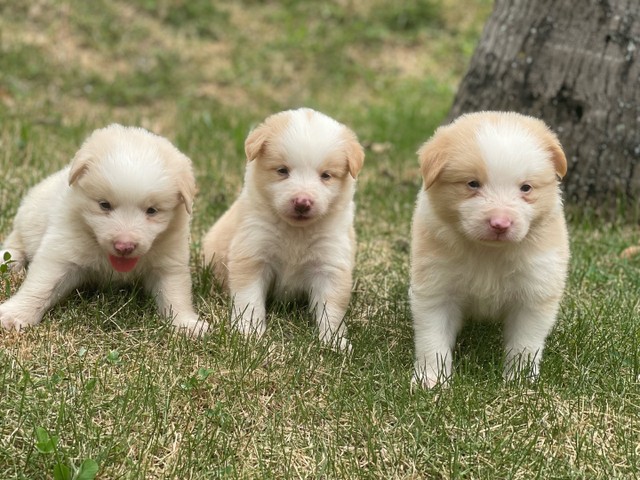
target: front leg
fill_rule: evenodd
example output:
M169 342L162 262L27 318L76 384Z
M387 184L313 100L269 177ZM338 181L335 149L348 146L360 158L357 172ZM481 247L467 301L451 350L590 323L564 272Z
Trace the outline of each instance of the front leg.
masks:
M68 294L82 282L82 277L80 269L72 263L62 262L46 256L39 256L34 259L29 268L26 278L16 294L0 306L0 323L5 330L15 330L19 332L30 326L38 325L46 312Z
M541 305L522 305L512 311L506 319L504 329L505 348L506 358L504 373L505 379L510 380L526 375L533 379L537 378L546 338L556 322L560 299L558 298Z
M241 332L244 336L254 335L259 338L266 332L266 298L272 275L264 262L253 258L244 258L232 261L229 266L229 286L232 303L232 326Z
M314 312L319 331L320 341L339 351L351 351L351 345L347 338L347 330L344 318L350 299L352 282L350 270L337 270L329 273L318 273L314 275L310 290L310 309Z
M410 300L413 318L415 341L415 358L413 382L430 389L439 383L446 385L452 373L452 354L457 335L462 327L462 313L456 302L448 296L444 298L438 297L434 298L412 288L410 292Z
M172 269L160 270L149 275L145 279L145 286L150 293L155 296L159 314L171 318L173 326L184 331L191 336L197 337L207 333L210 327L206 321L200 320L193 307L192 301L191 280L188 267L182 267Z

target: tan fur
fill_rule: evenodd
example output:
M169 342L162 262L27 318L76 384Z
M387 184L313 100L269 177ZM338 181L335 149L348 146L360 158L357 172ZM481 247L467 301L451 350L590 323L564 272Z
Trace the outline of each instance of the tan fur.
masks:
M416 337L416 361L415 380L428 387L447 379L451 372L452 341L466 318L490 318L505 321L506 377L512 377L519 369L517 359L522 357L536 375L545 336L553 325L564 287L569 256L568 235L562 210L557 178L566 175L566 158L555 135L539 120L514 113L483 112L464 116L441 128L417 151L425 188L419 194L412 228L411 297ZM531 191L521 191L522 185L531 186ZM500 222L507 222L503 232Z
M345 328L342 320L350 299L351 275L355 259L355 234L353 228L353 206L354 180L363 165L364 152L352 131L320 113L307 109L279 112L269 117L249 134L245 142L247 169L242 194L208 232L202 242L205 260L211 263L216 280L229 292L234 302L233 322L244 333L263 334L265 327L265 298L269 291L277 296L308 295L320 330L320 338L341 349L348 348ZM307 220L299 221L294 218L290 205L298 197L304 197L313 204Z
M190 160L167 140L142 129L114 124L93 132L80 148L69 166L46 179L32 189L24 199L14 221L14 228L5 241L4 248L10 252L16 268L29 267L25 281L16 294L0 306L0 319L2 327L19 331L40 321L46 311L75 288L87 284L103 284L109 282L130 282L139 279L146 290L155 298L160 314L171 317L173 325L193 335L200 335L208 329L207 323L199 320L191 302L191 282L189 266L189 216L195 190L195 181Z

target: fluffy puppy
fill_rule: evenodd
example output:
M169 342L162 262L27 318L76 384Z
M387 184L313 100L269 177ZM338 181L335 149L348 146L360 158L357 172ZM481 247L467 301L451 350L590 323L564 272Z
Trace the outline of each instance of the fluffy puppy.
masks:
M355 135L350 129L321 113L304 108L277 113L269 117L249 134L245 143L247 163L243 189L238 199L207 233L203 242L204 259L212 264L217 281L228 289L233 300L232 321L242 333L262 335L266 329L265 302L269 292L281 298L308 294L311 309L315 314L321 340L340 349L350 348L343 320L350 298L355 252L355 236L353 227L355 179L364 162L364 152Z
M415 381L428 388L451 377L452 349L465 319L492 319L504 322L505 378L511 378L522 373L537 376L545 340L555 322L566 279L569 256L568 237L558 179L565 175L567 168L566 159L558 140L542 121L515 113L481 112L462 116L451 124L440 128L418 151L424 185L418 197L413 219L412 236L410 300L415 332Z
M26 278L16 294L0 306L0 320L3 328L19 330L39 323L45 312L75 288L86 283L103 284L110 281L125 282L140 278L144 287L155 297L161 314L171 317L173 325L196 335L206 331L207 323L199 320L191 302L191 283L189 265L189 226L195 183L190 160L165 139L141 129L114 124L93 132L79 149L69 166L47 178L31 190L24 199L15 218L13 230L6 239L3 247L10 252L14 268L28 267Z

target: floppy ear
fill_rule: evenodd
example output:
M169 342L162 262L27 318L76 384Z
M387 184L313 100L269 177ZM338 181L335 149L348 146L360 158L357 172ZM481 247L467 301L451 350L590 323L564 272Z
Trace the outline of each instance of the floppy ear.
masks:
M69 173L68 180L69 185L73 185L88 169L92 159L90 155L81 150L77 152L72 161L71 166Z
M417 152L422 176L424 181L424 188L427 189L433 184L443 169L448 159L448 152L444 143L435 134L432 139L423 144Z
M551 158L554 164L556 171L557 175L562 179L566 175L567 171L567 162L566 157L559 141L556 135L550 132L550 140L548 148L551 154Z
M364 149L358 141L357 136L352 131L348 130L348 141L346 149L349 174L355 179L362 167L365 157Z
M178 193L180 199L183 203L188 214L191 215L193 203L197 190L194 173L193 172L191 160L182 153L178 152L181 168L177 177Z
M249 162L257 158L268 140L269 127L263 122L250 132L245 141L245 150L247 161Z

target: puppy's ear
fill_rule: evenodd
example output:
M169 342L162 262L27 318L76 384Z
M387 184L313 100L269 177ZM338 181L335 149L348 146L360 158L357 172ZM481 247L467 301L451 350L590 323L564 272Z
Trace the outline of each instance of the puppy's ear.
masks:
M557 175L562 179L566 175L567 171L567 162L566 157L559 141L556 135L550 132L549 138L548 149L551 154L551 158L554 164L556 171Z
M191 215L193 203L197 190L194 173L193 172L191 160L183 154L179 153L182 167L177 178L179 200L183 202L188 215Z
M69 185L72 185L87 171L92 160L92 157L88 154L80 150L76 154L72 160L68 178Z
M269 128L264 122L250 132L245 141L245 151L248 163L258 157L267 142L269 132Z
M357 136L352 131L347 129L347 144L346 148L348 168L350 175L355 179L362 168L365 157L364 149L358 141Z
M446 148L446 144L441 141L439 136L435 135L432 139L423 144L417 152L420 168L424 183L424 188L427 189L433 184L443 169L448 159L448 152Z

